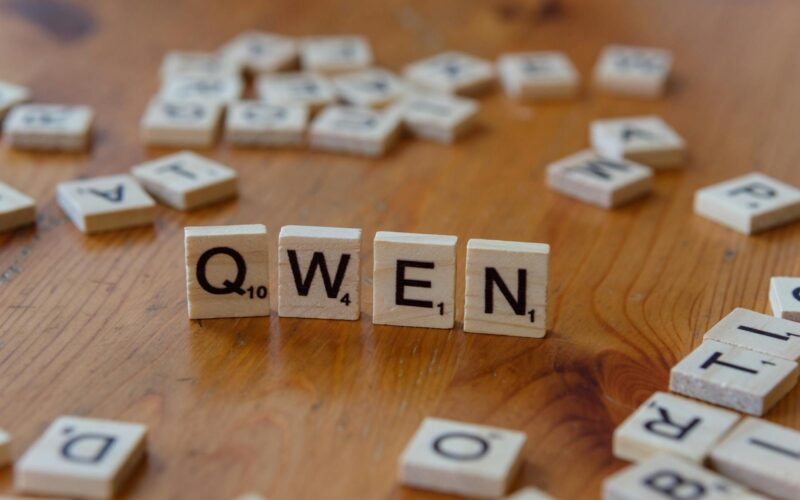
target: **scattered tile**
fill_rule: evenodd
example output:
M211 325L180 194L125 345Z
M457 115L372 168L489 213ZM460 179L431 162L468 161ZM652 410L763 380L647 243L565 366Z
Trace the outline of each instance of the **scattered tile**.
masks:
M504 90L509 97L522 100L536 100L559 99L574 97L578 93L580 78L578 73L571 61L566 55L560 52L543 52L514 53L502 55L498 62L498 70Z
M714 340L797 362L800 358L800 324L741 308L736 308L707 332L704 336L704 340Z
M590 126L590 139L593 149L603 156L609 158L619 160L623 159L646 165L656 169L664 169L682 166L685 162L687 146L684 139L662 119L656 116L637 117L594 120Z
M460 52L453 52L442 53L406 66L404 76L413 83L427 89L461 95L477 95L491 88L495 81L495 72L492 63L474 56Z
M292 38L265 32L251 30L242 33L227 43L221 50L222 57L236 67L242 67L254 74L278 72L293 69L297 66L298 58L298 50L296 42Z
M34 224L36 220L36 208L34 199L14 189L10 186L4 183L0 182L0 231L5 231L28 225Z
M308 110L305 106L297 105L270 104L261 101L241 101L229 105L225 125L225 136L227 141L236 146L253 147L267 147L296 146L305 143L305 132L308 124L309 114Z
M210 101L172 101L156 98L151 100L140 124L142 138L145 144L152 146L185 147L212 147L216 142L223 110L222 106L218 103Z
M241 78L237 75L174 75L163 80L159 94L160 98L166 101L208 101L225 104L241 99L244 88Z
M398 108L392 108L385 110L374 110L366 108L347 106L330 106L324 110L315 118L310 127L309 140L312 149L340 152L373 157L383 155L396 143L401 131L401 114Z
M300 55L301 63L304 70L330 74L359 69L370 66L373 61L372 52L369 43L364 37L358 36L346 35L342 36L325 36L309 37L303 40L301 44Z
M602 50L594 70L594 83L596 87L605 91L626 96L652 98L659 97L664 94L672 64L673 58L671 52L663 49L615 45L610 45Z
M474 129L479 106L477 102L471 99L445 95L416 93L402 100L402 111L404 124L416 137L446 144L451 144L464 135Z
M345 102L356 106L377 107L382 107L401 98L405 91L405 87L399 78L387 70L374 67L344 74L333 79L340 95Z
M13 148L18 149L56 151L79 151L86 150L89 146L93 115L91 108L84 106L56 105L52 104L22 104L13 107L5 118L3 132L6 142Z
M312 73L294 72L296 73L272 74L264 74L259 77L256 83L256 89L259 99L270 104L281 105L300 105L307 106L312 114L337 100L337 92L333 84L325 77Z
M774 316L784 319L796 322L800 322L800 277L772 277L770 281L770 288L769 297L771 306Z

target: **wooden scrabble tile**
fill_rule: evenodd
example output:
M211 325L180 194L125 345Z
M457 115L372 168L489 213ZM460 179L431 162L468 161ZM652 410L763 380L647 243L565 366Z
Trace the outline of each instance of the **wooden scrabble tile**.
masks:
M382 107L400 98L405 93L405 87L399 78L389 71L381 68L374 67L344 74L333 79L334 84L343 100L351 105L374 107Z
M482 59L465 53L452 51L453 52L445 52L409 65L404 69L404 76L412 82L424 88L453 94L470 95L480 94L493 86L495 79L495 72L492 63Z
M740 500L762 498L752 494L744 487L694 463L672 455L664 454L652 457L643 462L627 467L607 478L603 483L602 496L603 500L664 500L668 499L679 500Z
M622 423L613 433L613 453L615 457L634 462L638 462L662 453L670 453L695 462L702 463L713 447L740 419L737 413L721 409L664 392L656 392Z
M148 145L155 146L188 147L212 147L216 142L223 109L219 103L211 101L169 101L158 98L154 98L149 104L140 124L142 140Z
M563 194L603 208L614 208L642 197L650 193L653 185L653 171L649 167L625 160L614 160L605 158L590 150L585 150L551 164L547 168L547 181L550 188Z
M776 179L760 173L751 173L698 190L695 194L694 203L695 213L733 229L744 234L751 234L792 222L800 218L800 190Z
M751 488L778 498L793 499L800 498L800 432L760 419L749 417L742 421L711 453L711 462L714 468L726 476L731 477Z
M28 88L5 81L0 81L0 119L2 119L9 110L16 105L21 104L30 100L31 94L30 90Z
M497 66L503 88L508 96L515 99L528 100L558 99L573 97L578 93L580 78L576 69L568 57L560 52L530 52L506 54L500 57Z
M798 366L796 362L772 356L713 340L705 340L702 344L671 369L670 389L675 392L750 414L761 416L796 385L798 377Z
M360 317L360 259L361 229L354 229L290 225L282 227L279 237L279 277L278 308L279 316L286 317L356 320Z
M236 146L254 147L293 146L303 144L305 140L305 131L308 123L309 113L305 106L299 105L272 104L260 101L241 101L229 105L225 125L225 136L227 141Z
M13 148L20 149L62 151L74 151L85 150L89 145L93 114L91 108L84 106L56 105L48 104L22 104L14 107L5 118L3 132L6 142Z
M550 248L548 244L472 239L467 244L464 332L495 334L540 338L546 335L548 266Z
M162 82L159 97L167 101L210 101L225 104L238 100L242 97L244 87L240 76L227 74L217 75L193 75L176 75L165 78Z
M246 31L237 36L222 47L221 52L222 56L236 66L242 67L253 74L276 72L296 68L298 52L296 43L292 38L275 34L257 31Z
M238 75L242 69L242 65L240 61L232 58L226 58L219 54L215 53L211 53L190 51L170 51L165 56L162 62L160 73L161 78L164 79L180 75L208 76L225 75Z
M155 216L155 202L131 175L112 175L59 183L57 187L57 199L61 208L79 230L87 234L153 224Z
M25 453L14 467L14 489L27 493L103 499L115 496L146 454L146 440L147 428L143 424L69 416L62 416L53 421L44 433Z
M384 154L396 143L401 131L401 111L397 108L390 108L386 110L374 110L367 108L348 106L330 106L322 111L314 120L311 125L309 135L309 142L312 149L340 152L366 156L380 156Z
M35 201L28 196L16 190L4 183L0 182L0 231L5 231L28 225L35 223L36 218Z
M505 498L505 500L555 500L553 497L542 491L534 487L526 487L517 491L511 495Z
M321 36L305 38L301 43L300 56L302 66L304 70L326 73L336 73L364 68L372 64L373 60L372 52L369 43L365 38L358 36Z
M6 432L2 429L0 429L0 468L10 463L12 459L11 440L11 436Z
M683 138L658 116L643 116L637 117L595 120L590 124L590 139L593 149L603 156L612 159L624 159L646 165L656 169L664 169L682 166L686 159L686 144Z
M326 106L335 102L337 98L337 92L333 84L327 78L313 73L295 72L296 73L272 74L264 74L259 77L256 83L256 89L259 99L270 104L281 105L300 105L307 106L313 113Z
M594 70L594 86L608 92L627 96L652 98L661 96L664 92L672 65L672 53L662 49L616 45L610 45L603 50L599 57Z
M796 322L800 322L800 277L772 277L770 281L770 289L769 296L771 306L774 316Z
M190 319L224 318L266 316L270 315L269 286L269 243L266 226L259 224L246 225L206 226L188 227L184 228L188 313Z
M131 173L143 185L147 191L160 201L178 210L189 210L236 197L237 191L237 175L234 170L214 161L188 151L162 157L133 167Z
M713 327L704 336L704 340L714 340L793 361L800 361L800 324L782 319L741 308L736 308Z
M517 474L522 462L522 450L527 438L524 433L505 429L428 417L423 421L401 456L399 463L399 479L402 485L471 497L495 497L505 494L511 482Z
M416 137L448 144L451 144L474 128L479 107L477 102L471 99L432 93L415 93L403 99L402 104L403 123Z
M242 495L238 496L235 500L267 500L267 499L259 494L255 493L249 493Z
M458 237L426 234L402 233L381 231L376 233L374 241L373 306L373 324L452 329L454 325L455 309L456 245Z

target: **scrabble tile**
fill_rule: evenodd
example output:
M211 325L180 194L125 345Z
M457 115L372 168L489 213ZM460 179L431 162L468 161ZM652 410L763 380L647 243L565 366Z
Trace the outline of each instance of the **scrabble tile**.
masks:
M0 80L0 119L2 119L9 110L16 105L21 104L30 100L31 94L30 90L25 87L8 82Z
M312 73L294 72L296 73L272 74L265 74L260 76L256 83L256 89L259 99L270 104L281 105L300 105L307 106L312 113L337 101L337 91L330 80L322 76Z
M656 169L664 169L682 166L686 159L686 144L683 138L658 116L643 116L637 117L595 120L590 124L590 139L592 148L604 157L620 160L624 159L646 165Z
M14 466L14 486L16 490L26 493L102 499L111 497L118 493L124 483L132 474L145 455L147 428L143 424L69 416L62 416L54 420L44 433L25 453Z
M60 183L57 187L57 199L61 208L79 230L87 234L153 224L155 216L155 202L142 188L131 175L111 175Z
M442 53L406 66L404 76L412 82L424 88L453 94L470 95L476 95L486 91L493 86L495 79L495 72L492 64L485 60L460 52L453 52Z
M505 500L555 500L555 498L542 491L536 488L532 487L526 487L517 491L511 495L505 498Z
M796 362L764 354L713 340L705 340L702 344L672 368L670 378L670 389L674 392L753 415L762 415L793 388L798 378L798 366Z
M721 409L664 392L656 392L622 423L613 433L613 453L615 457L634 462L638 462L663 453L670 453L695 462L702 463L713 447L740 419L737 413Z
M578 93L580 78L576 69L568 57L560 52L531 52L527 53L515 53L502 55L498 62L498 70L503 88L509 97L522 100L534 100L557 99L573 97Z
M373 306L373 324L452 329L454 325L455 302L456 250L457 236L403 233L381 231L376 233L374 241Z
M599 57L594 70L594 85L599 89L616 94L637 97L654 98L663 95L668 79L672 64L672 53L663 49L614 45L610 45L603 50Z
M292 38L275 34L257 31L246 31L237 36L223 47L220 52L224 58L236 66L242 67L253 74L277 72L295 68L297 64L298 53L297 44Z
M302 105L271 104L259 101L241 101L229 105L225 125L225 136L227 141L236 146L255 147L288 146L294 146L303 144L305 140L305 131L308 123L309 113L307 108Z
M766 175L759 173L752 173L697 190L694 199L694 209L695 213L744 234L751 234L792 222L800 218L800 190Z
M401 483L406 486L471 497L495 497L505 494L511 482L518 472L522 462L522 450L527 438L525 433L499 428L428 417L423 421L401 456L399 463L399 478Z
M150 194L163 203L180 210L189 210L236 197L237 191L237 175L235 171L221 164L188 151L162 157L133 167L131 173L145 188Z
M762 498L752 494L744 487L696 464L672 455L663 454L652 457L643 462L627 467L607 478L603 483L602 498L606 500L739 500Z
M151 100L140 124L142 140L148 145L153 146L188 147L212 147L216 142L223 109L220 104L212 101L170 101L157 98Z
M216 53L212 53L189 51L170 51L165 56L162 62L160 73L161 78L164 79L180 75L206 76L227 75L235 75L240 73L242 69L242 65L240 61L230 58L226 58Z
M16 190L4 183L0 182L0 231L5 231L28 225L35 223L36 218L35 201L30 197Z
M713 327L704 336L704 340L714 340L793 361L800 361L800 324L741 308L736 308Z
M778 498L793 499L800 498L800 431L755 418L747 417L712 451L711 462L714 468L723 474L736 480L753 489Z
M472 239L467 244L464 332L507 335L540 338L546 335L548 266L550 248L548 244Z
M381 68L373 67L345 74L335 77L333 81L338 90L339 94L345 102L354 105L372 107L382 107L398 99L404 94L405 88L401 80L391 72Z
M603 208L614 208L645 196L651 192L653 184L653 171L649 167L625 160L614 160L605 158L590 150L585 150L551 164L547 168L547 181L550 188L563 194Z
M416 93L403 99L402 104L403 123L416 137L446 144L451 144L474 128L479 107L477 102L472 99L443 95Z
M0 468L10 463L12 459L11 440L11 436L6 432L2 429L0 429Z
M64 151L78 151L87 149L90 141L90 135L93 119L93 113L90 107L84 106L56 105L47 104L23 104L14 107L5 118L3 134L10 147L18 149Z
M309 142L312 149L340 152L366 156L380 156L384 154L396 143L401 131L401 111L397 108L392 108L385 110L374 110L366 108L347 106L330 106L322 111L314 120L311 125L309 135Z
M282 227L279 237L279 284L278 311L280 317L356 320L360 317L360 259L361 229L356 229L290 225Z
M225 104L235 101L241 98L244 88L241 78L237 75L174 75L163 80L159 94L160 98L167 101L210 101Z
M259 494L255 493L249 493L242 495L238 496L235 500L267 500L267 499Z
M326 73L336 73L363 68L372 64L373 58L369 43L365 38L358 36L320 36L307 38L302 41L300 52L301 63L304 70Z
M266 316L270 315L269 288L269 260L268 251L269 243L266 226L259 224L249 225L201 226L184 228L188 313L190 319L224 318Z
M800 277L772 277L770 281L770 289L769 296L771 306L774 316L788 320L800 322Z

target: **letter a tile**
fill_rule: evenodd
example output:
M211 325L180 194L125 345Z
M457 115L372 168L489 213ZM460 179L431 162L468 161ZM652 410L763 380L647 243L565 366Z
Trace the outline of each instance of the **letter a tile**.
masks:
M39 439L26 452L14 466L14 488L22 492L40 495L59 495L67 497L106 499L114 496L145 455L147 428L141 424L67 416L63 416L56 419Z
M470 239L467 246L466 281L464 320L464 332L471 332L541 338L545 336L547 322L546 306L548 275L549 244Z
M60 183L57 188L57 198L60 206L78 229L87 234L152 224L155 216L155 202L143 189L131 175L112 175Z

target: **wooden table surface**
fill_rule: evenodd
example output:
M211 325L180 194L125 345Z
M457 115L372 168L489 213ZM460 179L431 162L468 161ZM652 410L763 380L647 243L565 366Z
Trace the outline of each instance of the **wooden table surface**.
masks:
M0 178L38 199L39 226L0 235L0 425L12 433L17 458L56 415L71 414L144 422L150 427L148 460L123 492L127 499L227 499L252 490L274 499L443 498L396 485L397 458L424 416L438 416L523 430L528 435L524 467L514 486L535 485L561 498L597 498L603 478L625 465L611 456L612 429L655 390L666 390L670 367L697 345L705 331L736 306L768 312L768 279L774 275L800 275L800 223L748 238L692 214L692 196L699 187L756 169L800 185L800 3L790 0L602 0L570 1L541 8L543 2L497 1L139 1L0 0L0 78L32 86L36 101L92 105L98 117L89 154L38 154L0 150ZM378 62L392 69L444 49L461 49L490 59L510 50L561 49L573 58L586 83L598 52L608 42L662 46L675 52L674 79L664 100L646 101L601 96L586 89L578 100L529 106L514 103L497 91L481 100L481 129L453 147L406 139L387 158L372 160L304 150L234 150L224 144L205 153L237 169L242 179L239 200L186 214L159 205L156 226L86 237L67 221L54 200L56 183L78 177L125 172L133 165L169 151L143 148L137 126L147 100L157 91L159 62L167 49L210 50L245 29L254 27L293 35L360 33L370 37ZM183 226L266 223L276 256L276 235L283 224L305 224L364 228L362 318L359 322L289 319L273 317L192 322L186 318ZM688 139L692 157L684 170L657 174L655 192L645 200L614 211L600 210L546 190L543 179L546 164L588 146L588 123L597 117L659 113ZM464 248L469 237L545 242L552 246L549 294L549 334L542 340L462 333L460 328ZM458 235L459 239L458 327L453 332L371 325L372 236L377 229ZM766 416L770 421L800 427L800 390L796 389ZM11 491L11 468L0 472L0 489ZM276 262L271 262L272 291L276 290Z

